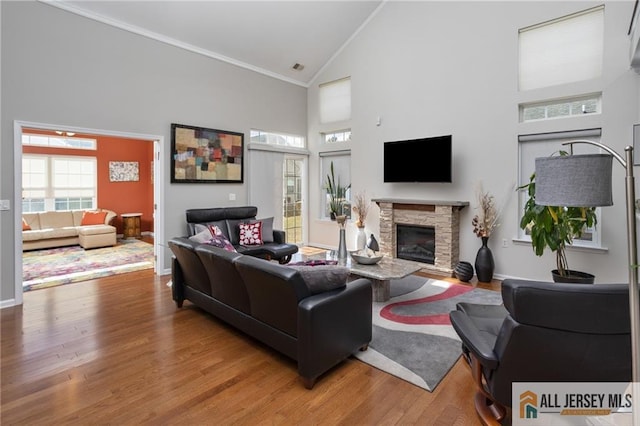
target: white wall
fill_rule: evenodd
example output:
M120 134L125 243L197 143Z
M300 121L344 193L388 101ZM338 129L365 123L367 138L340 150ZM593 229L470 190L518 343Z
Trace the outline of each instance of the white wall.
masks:
M502 203L509 185L516 183L518 171L517 134L545 131L603 127L602 141L620 152L629 144L632 126L637 121L639 76L629 69L627 29L633 7L633 1L606 3L604 75L597 80L523 94L518 93L518 28L541 22L591 7L594 3L564 2L388 2L353 41L315 81L308 94L309 136L312 151L323 150L317 134L328 129L318 124L318 84L347 76L352 79L352 160L352 185L354 191L365 190L373 197L393 197L468 201L475 205L475 186L478 181ZM382 182L382 145L384 141L434 136L452 133L454 144L454 178L452 184L386 184ZM625 281L627 277L623 170L614 165L615 205L604 209L602 216L603 245L610 249L606 254L571 250L568 254L570 267L595 273L597 282ZM536 258L529 244L513 243L518 231L517 197L514 193L504 210L500 226L489 241L496 263L496 275L548 280L555 261L552 254ZM603 115L556 121L545 126L518 124L518 102L577 94L603 91ZM309 174L317 177L318 185L311 184L311 217L310 243L326 246L337 245L336 224L316 220L321 188L318 167ZM462 210L460 243L462 260L474 261L480 242L472 232L471 219L475 213L473 207ZM374 215L367 222L369 232L378 233L377 207ZM508 247L502 248L502 240L507 239ZM377 116L383 123L376 127Z
M14 158L13 121L17 120L165 136L167 157L162 159L166 180L170 175L170 123L177 123L243 132L247 144L250 129L254 128L296 134L306 134L306 89L96 22L38 2L1 2L2 88L0 198L14 200ZM245 184L165 184L165 239L186 234L184 211L188 208L239 205L247 204L247 173L250 165L245 162ZM0 249L4 255L0 260L0 300L6 302L14 298L14 272L16 231L13 226L13 205L11 212L3 212L0 218L2 226ZM229 201L228 193L236 193L237 201ZM164 255L168 266L169 250L165 249Z

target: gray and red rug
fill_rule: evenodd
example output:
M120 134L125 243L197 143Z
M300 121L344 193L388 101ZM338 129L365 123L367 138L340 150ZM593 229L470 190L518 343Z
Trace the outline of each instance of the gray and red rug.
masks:
M460 341L449 321L449 312L456 309L456 303L461 302L488 304L502 304L500 292L491 291L412 275L401 280L392 280L391 285L391 300L373 304L373 338L368 350L354 354L358 359L377 368L427 390L433 391L461 355L461 346Z

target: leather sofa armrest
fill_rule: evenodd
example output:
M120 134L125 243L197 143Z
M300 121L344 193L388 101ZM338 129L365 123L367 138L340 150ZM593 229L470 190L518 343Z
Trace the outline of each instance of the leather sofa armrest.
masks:
M493 349L482 337L480 331L469 317L463 311L451 311L450 316L452 325L461 339L464 346L477 358L484 368L491 370L495 369L499 363L498 359Z
M273 229L273 242L282 244L286 243L286 235L285 231L277 230Z
M298 306L298 369L299 373L307 383L313 384L320 375L358 350L367 346L372 338L372 293L370 280L362 278L348 283L346 287L314 295L301 300Z

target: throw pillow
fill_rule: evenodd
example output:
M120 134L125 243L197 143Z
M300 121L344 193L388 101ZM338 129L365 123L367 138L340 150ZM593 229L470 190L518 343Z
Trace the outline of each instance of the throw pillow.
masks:
M194 235L189 237L189 240L202 244L207 243L212 237L211 233L209 229L205 229L200 232Z
M221 248L231 252L236 252L236 249L234 247L227 238L223 235L217 235L219 236L214 236L209 239L206 243L206 244Z
M273 242L273 224L274 218L270 217L251 221L249 222L252 223L262 222L262 241L265 243Z
M25 218L23 216L22 221L22 231L32 230L30 229L32 229L28 223L27 223Z
M299 272L306 284L312 294L317 294L343 287L345 286L350 272L347 267L334 265L321 265L317 266L290 266Z
M101 225L105 223L105 219L107 212L88 211L84 211L82 216L81 223L82 226L87 225Z
M263 245L262 234L262 222L258 222L254 223L239 223L239 232L240 244L246 246L259 245Z
M213 236L223 235L222 231L217 225L213 225L195 224L194 228L196 235L201 233L205 231L212 237Z

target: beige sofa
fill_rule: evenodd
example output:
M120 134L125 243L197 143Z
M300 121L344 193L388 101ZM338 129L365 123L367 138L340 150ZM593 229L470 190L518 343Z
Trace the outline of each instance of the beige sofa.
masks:
M82 225L84 210L62 211L52 211L33 213L23 213L23 220L31 229L22 231L23 243L23 251L30 250L75 245L79 245L86 249L116 245L116 228L109 224L117 214L109 210L98 209L93 211L103 211L107 213L103 224L95 225Z

